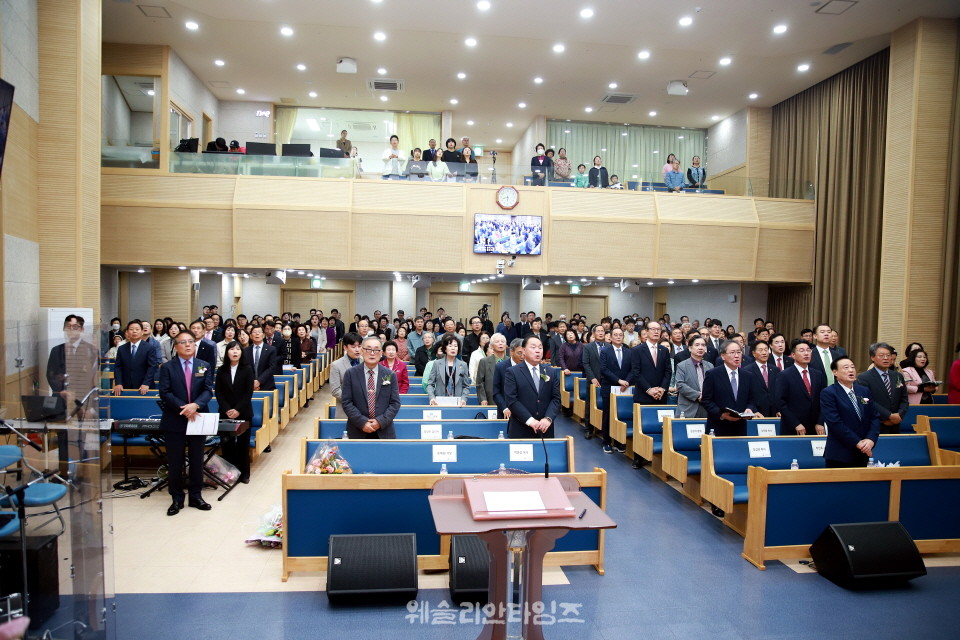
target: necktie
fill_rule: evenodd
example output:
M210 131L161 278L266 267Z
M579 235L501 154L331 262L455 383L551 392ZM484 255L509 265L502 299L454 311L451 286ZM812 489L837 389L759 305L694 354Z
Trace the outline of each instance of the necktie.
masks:
M783 369L782 358L778 356L776 359L776 363L779 370L783 372Z
M192 374L191 361L187 360L184 365L184 374L186 387L186 391L187 399L188 403L192 402L191 396L192 378Z
M765 364L761 364L761 370L765 386L769 387L768 373Z
M698 385L701 390L703 387L704 373L702 362L696 362L695 366L697 374Z
M834 376L831 370L830 366L832 359L830 352L826 349L822 349L822 355L821 355L827 380L827 384L833 384L834 380Z
M880 373L887 391L888 395L892 397L892 389L890 380L888 372L885 371Z
M254 350L254 369L255 373L259 373L259 361L260 357L261 345L255 345Z
M656 367L657 364L657 346L653 345L650 346L651 355L653 362L653 363Z
M858 418L862 418L862 415L858 405L857 399L853 391L848 391L848 396L858 416Z
M374 382L374 374L373 370L368 369L367 394L368 415L371 419L376 417L376 390Z
M616 355L618 366L618 367L622 367L622 358L621 349L617 347L616 351Z
M531 369L531 372L536 390L539 391L540 387L540 380L537 366L533 366Z
M810 381L809 382L808 372L805 368L802 371L802 378L808 395L812 395L812 389Z
M138 344L135 343L131 344L131 358L135 358L137 349L137 345Z
M738 394L737 373L735 370L730 373L730 379L732 391L735 399Z

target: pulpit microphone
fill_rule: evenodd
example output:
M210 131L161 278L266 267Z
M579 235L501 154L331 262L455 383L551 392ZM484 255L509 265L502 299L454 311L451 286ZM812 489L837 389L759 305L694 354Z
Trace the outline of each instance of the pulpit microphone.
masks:
M540 433L541 441L543 448L545 456L545 460L544 469L545 478L549 478L549 463L547 451L543 434L545 432L541 431Z

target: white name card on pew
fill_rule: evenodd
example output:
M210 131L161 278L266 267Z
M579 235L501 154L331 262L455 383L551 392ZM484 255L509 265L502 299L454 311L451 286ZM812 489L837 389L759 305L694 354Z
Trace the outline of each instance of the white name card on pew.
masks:
M497 415L497 409L488 409L487 412L487 419L490 420L496 420L498 416Z
M513 462L534 461L533 444L510 444L510 461Z
M423 415L422 419L427 420L442 420L442 410L431 409L429 410L423 410Z
M757 425L758 436L765 437L776 437L777 435L776 425L771 423L762 423Z
M674 409L668 409L664 410L657 410L658 421L662 424L665 417L673 417L675 413Z
M749 458L771 458L770 446L768 441L748 442Z
M700 423L698 424L687 424L686 427L687 439L700 439L704 435L705 431L705 423Z
M442 463L457 462L457 445L433 445L432 449L433 463Z
M460 406L460 396L435 396L435 401L437 406L446 406L453 407Z
M442 424L421 424L421 432L420 439L442 439Z
M821 440L811 440L812 451L813 455L819 457L823 457L825 448L826 440L825 439Z

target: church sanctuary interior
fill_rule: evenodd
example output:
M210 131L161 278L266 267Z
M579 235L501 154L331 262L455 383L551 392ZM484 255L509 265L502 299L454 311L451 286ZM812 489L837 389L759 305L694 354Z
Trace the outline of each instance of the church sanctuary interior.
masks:
M960 579L960 3L956 0L748 0L659 2L458 0L0 0L0 217L4 379L0 396L0 638L139 640L339 637L377 639L656 639L947 638L958 634Z

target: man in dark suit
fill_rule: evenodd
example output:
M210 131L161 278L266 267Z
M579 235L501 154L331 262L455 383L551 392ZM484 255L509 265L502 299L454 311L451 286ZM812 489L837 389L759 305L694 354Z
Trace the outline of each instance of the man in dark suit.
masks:
M623 345L624 334L622 328L616 327L611 330L611 346L603 350L600 356L601 384L597 391L603 411L601 429L604 453L623 452L627 449L625 443L614 443L610 435L610 421L613 410L609 395L616 389L624 392L630 385L629 380L633 364L632 359L633 351Z
M498 419L509 419L511 413L506 398L504 388L505 374L507 369L521 362L523 357L523 340L519 338L515 338L510 344L510 357L505 358L496 364L494 368L493 381L493 388L494 400L498 409Z
M560 398L559 377L556 373L548 374L548 368L542 364L543 352L543 344L537 336L529 335L522 343L523 361L507 369L504 375L504 392L508 408L511 412L508 424L508 438L527 438L541 436L547 438L554 437L553 424L560 409Z
M507 359L507 343L503 335L495 332L491 338L491 353L482 359L478 365L475 383L477 397L481 406L497 406L494 392L494 380L496 364Z
M770 348L771 352L769 361L772 367L776 368L782 373L793 364L793 358L786 353L787 345L785 335L778 333L773 333L770 339Z
M761 392L758 406L759 412L768 417L775 416L777 412L776 405L776 397L775 393L780 373L778 369L770 366L769 361L770 350L768 343L764 340L756 340L751 347L753 361L742 366L742 371L747 374L751 374L759 378Z
M114 373L115 384L113 388L114 395L120 395L124 388L130 389L137 388L142 396L153 386L159 361L156 351L153 347L142 342L142 326L139 320L131 320L127 325L125 336L128 341L118 347Z
M335 318L335 325L336 337L338 342L342 339L345 334L345 326L340 317L340 313L338 309L333 309L331 312L331 317ZM332 344L327 346L332 348Z
M352 439L395 439L396 435L393 423L401 405L398 381L393 371L379 364L382 348L380 340L374 337L367 337L361 344L363 365L349 368L344 374L342 384L342 405L347 418L347 427L348 437Z
M810 363L811 368L823 374L826 380L828 386L833 383L833 374L830 365L832 361L840 356L839 352L830 347L830 335L832 331L829 325L823 324L819 324L814 328L813 333L815 345Z
M821 373L809 366L812 356L812 345L805 340L795 339L791 344L792 364L780 374L774 396L777 409L781 417L780 435L824 435L820 404L821 393L826 386L825 379Z
M206 326L202 320L195 320L189 325L190 333L194 336L196 343L196 356L202 360L216 364L217 358L217 344L204 337L206 330Z
M597 324L593 330L594 341L583 346L582 355L583 374L590 384L598 388L598 393L601 385L601 378L600 355L605 348L609 348L605 341L606 331L602 324ZM589 414L584 420L584 435L586 439L592 439L595 427L589 423Z
M177 355L160 368L159 393L162 407L161 428L164 434L168 464L168 489L173 501L167 512L168 516L176 515L183 507L183 477L185 448L189 456L189 490L188 506L204 511L210 510L211 506L203 500L201 493L203 481L204 445L207 435L186 435L188 421L207 411L207 405L212 398L214 385L214 364L196 357L196 340L188 333L183 333L174 338L174 348Z
M251 363L254 373L254 391L261 390L266 391L276 389L275 374L277 353L274 348L264 343L264 333L262 327L256 326L250 332L251 345L245 349L246 359Z
M744 413L748 410L759 417L763 415L758 408L761 392L759 388L760 383L755 376L740 371L742 353L740 345L733 341L726 341L721 344L722 364L705 373L702 394L702 404L708 414L706 428L714 431L716 436L746 436L746 420L740 417L738 413Z
M876 402L872 401L868 388L855 383L857 376L856 368L850 357L838 357L831 364L836 382L825 389L821 395L821 403L823 420L827 427L827 439L824 451L825 464L827 468L850 467L865 467L873 453L881 428Z
M82 400L90 390L99 386L99 355L96 347L91 343L83 340L83 335L85 320L80 316L72 314L65 317L63 328L66 343L54 346L49 355L46 372L46 378L52 393L62 395L67 405L68 411L72 411L73 404L70 400Z
M632 371L629 380L634 386L634 402L638 404L665 404L672 374L669 351L659 344L661 330L660 323L651 320L647 325L646 341L636 346L632 355Z
M858 376L857 383L868 388L881 424L881 433L900 433L902 420L909 407L907 388L902 374L892 369L896 353L890 345L883 342L870 344L869 353L874 366Z
M707 337L707 352L704 359L712 364L716 367L721 367L723 363L720 357L720 346L725 339L724 336L722 321L715 318L707 322L706 325L709 333Z

